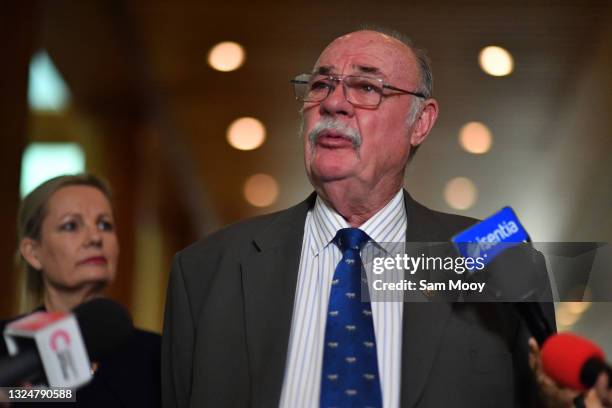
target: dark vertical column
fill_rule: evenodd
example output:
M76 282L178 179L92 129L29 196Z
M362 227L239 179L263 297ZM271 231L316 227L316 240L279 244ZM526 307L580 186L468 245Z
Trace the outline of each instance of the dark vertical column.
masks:
M100 126L101 138L100 142L101 154L104 159L103 168L91 170L104 176L110 184L113 191L113 202L121 253L115 282L108 290L109 295L131 309L135 260L135 242L137 223L136 205L139 188L138 171L140 165L139 142L141 130L141 122L136 115L120 115L113 112L96 112L94 119Z
M3 231L0 241L0 317L9 316L17 312L17 279L14 258L16 246L16 220L19 201L19 184L21 157L26 142L28 115L27 93L28 73L30 57L36 44L36 35L40 22L40 2L33 0L8 0L0 2L0 84L0 190L1 194L0 205L0 221Z

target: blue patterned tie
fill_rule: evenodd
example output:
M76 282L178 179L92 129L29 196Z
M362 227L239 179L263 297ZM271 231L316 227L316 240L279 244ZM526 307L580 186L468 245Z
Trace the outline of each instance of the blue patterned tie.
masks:
M382 408L381 388L378 372L376 344L370 301L361 302L361 282L362 262L359 252L370 238L364 231L355 228L340 229L333 241L342 250L342 259L336 267L331 288L326 325L321 385L320 408L365 407Z

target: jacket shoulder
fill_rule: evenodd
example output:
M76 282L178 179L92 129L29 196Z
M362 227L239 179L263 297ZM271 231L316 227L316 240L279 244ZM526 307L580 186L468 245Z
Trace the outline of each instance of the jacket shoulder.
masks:
M308 209L313 205L316 196L313 192L307 199L296 205L284 210L243 220L225 227L199 240L177 253L174 259L172 275L182 276L185 285L193 283L200 287L208 281L209 282L220 273L236 269L241 259L260 250L257 243L281 240L287 233L296 234L303 226Z
M277 212L263 215L239 221L224 227L200 239L177 253L176 258L187 259L199 258L203 256L209 257L220 252L244 249L245 246L251 245L254 238L260 231L264 230L280 216L290 210L285 210Z
M408 233L409 241L438 242L447 242L455 235L461 231L466 229L480 221L475 218L433 210L421 204L413 199L406 193L406 201L408 221Z

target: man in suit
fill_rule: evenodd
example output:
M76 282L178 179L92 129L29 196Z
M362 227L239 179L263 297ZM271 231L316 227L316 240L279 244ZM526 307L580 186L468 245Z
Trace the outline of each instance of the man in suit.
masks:
M381 242L444 242L476 221L469 218L432 211L416 202L402 187L408 159L429 134L438 116L438 103L431 98L432 78L426 56L399 37L367 30L350 33L335 40L322 52L312 71L293 80L297 98L302 101L305 168L315 192L303 202L287 210L234 224L176 254L170 278L164 328L162 364L163 402L165 407L211 406L254 407L376 406L381 407L509 407L534 405L537 391L528 363L527 331L510 305L430 302L360 302L352 288L341 292L342 285L354 285L355 265L360 266L359 250Z

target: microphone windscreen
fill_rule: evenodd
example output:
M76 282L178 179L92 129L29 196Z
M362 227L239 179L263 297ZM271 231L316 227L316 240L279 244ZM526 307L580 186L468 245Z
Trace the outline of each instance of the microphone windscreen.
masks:
M103 359L116 350L125 342L129 339L133 332L133 326L128 312L119 304L109 299L103 298L96 298L79 305L72 311L76 316L90 360L94 361L98 361Z
M586 387L581 381L581 372L586 363L591 359L605 361L605 356L601 348L592 342L579 336L569 333L561 333L550 337L545 341L542 347L541 354L542 366L546 374L561 385L579 391L584 391Z

